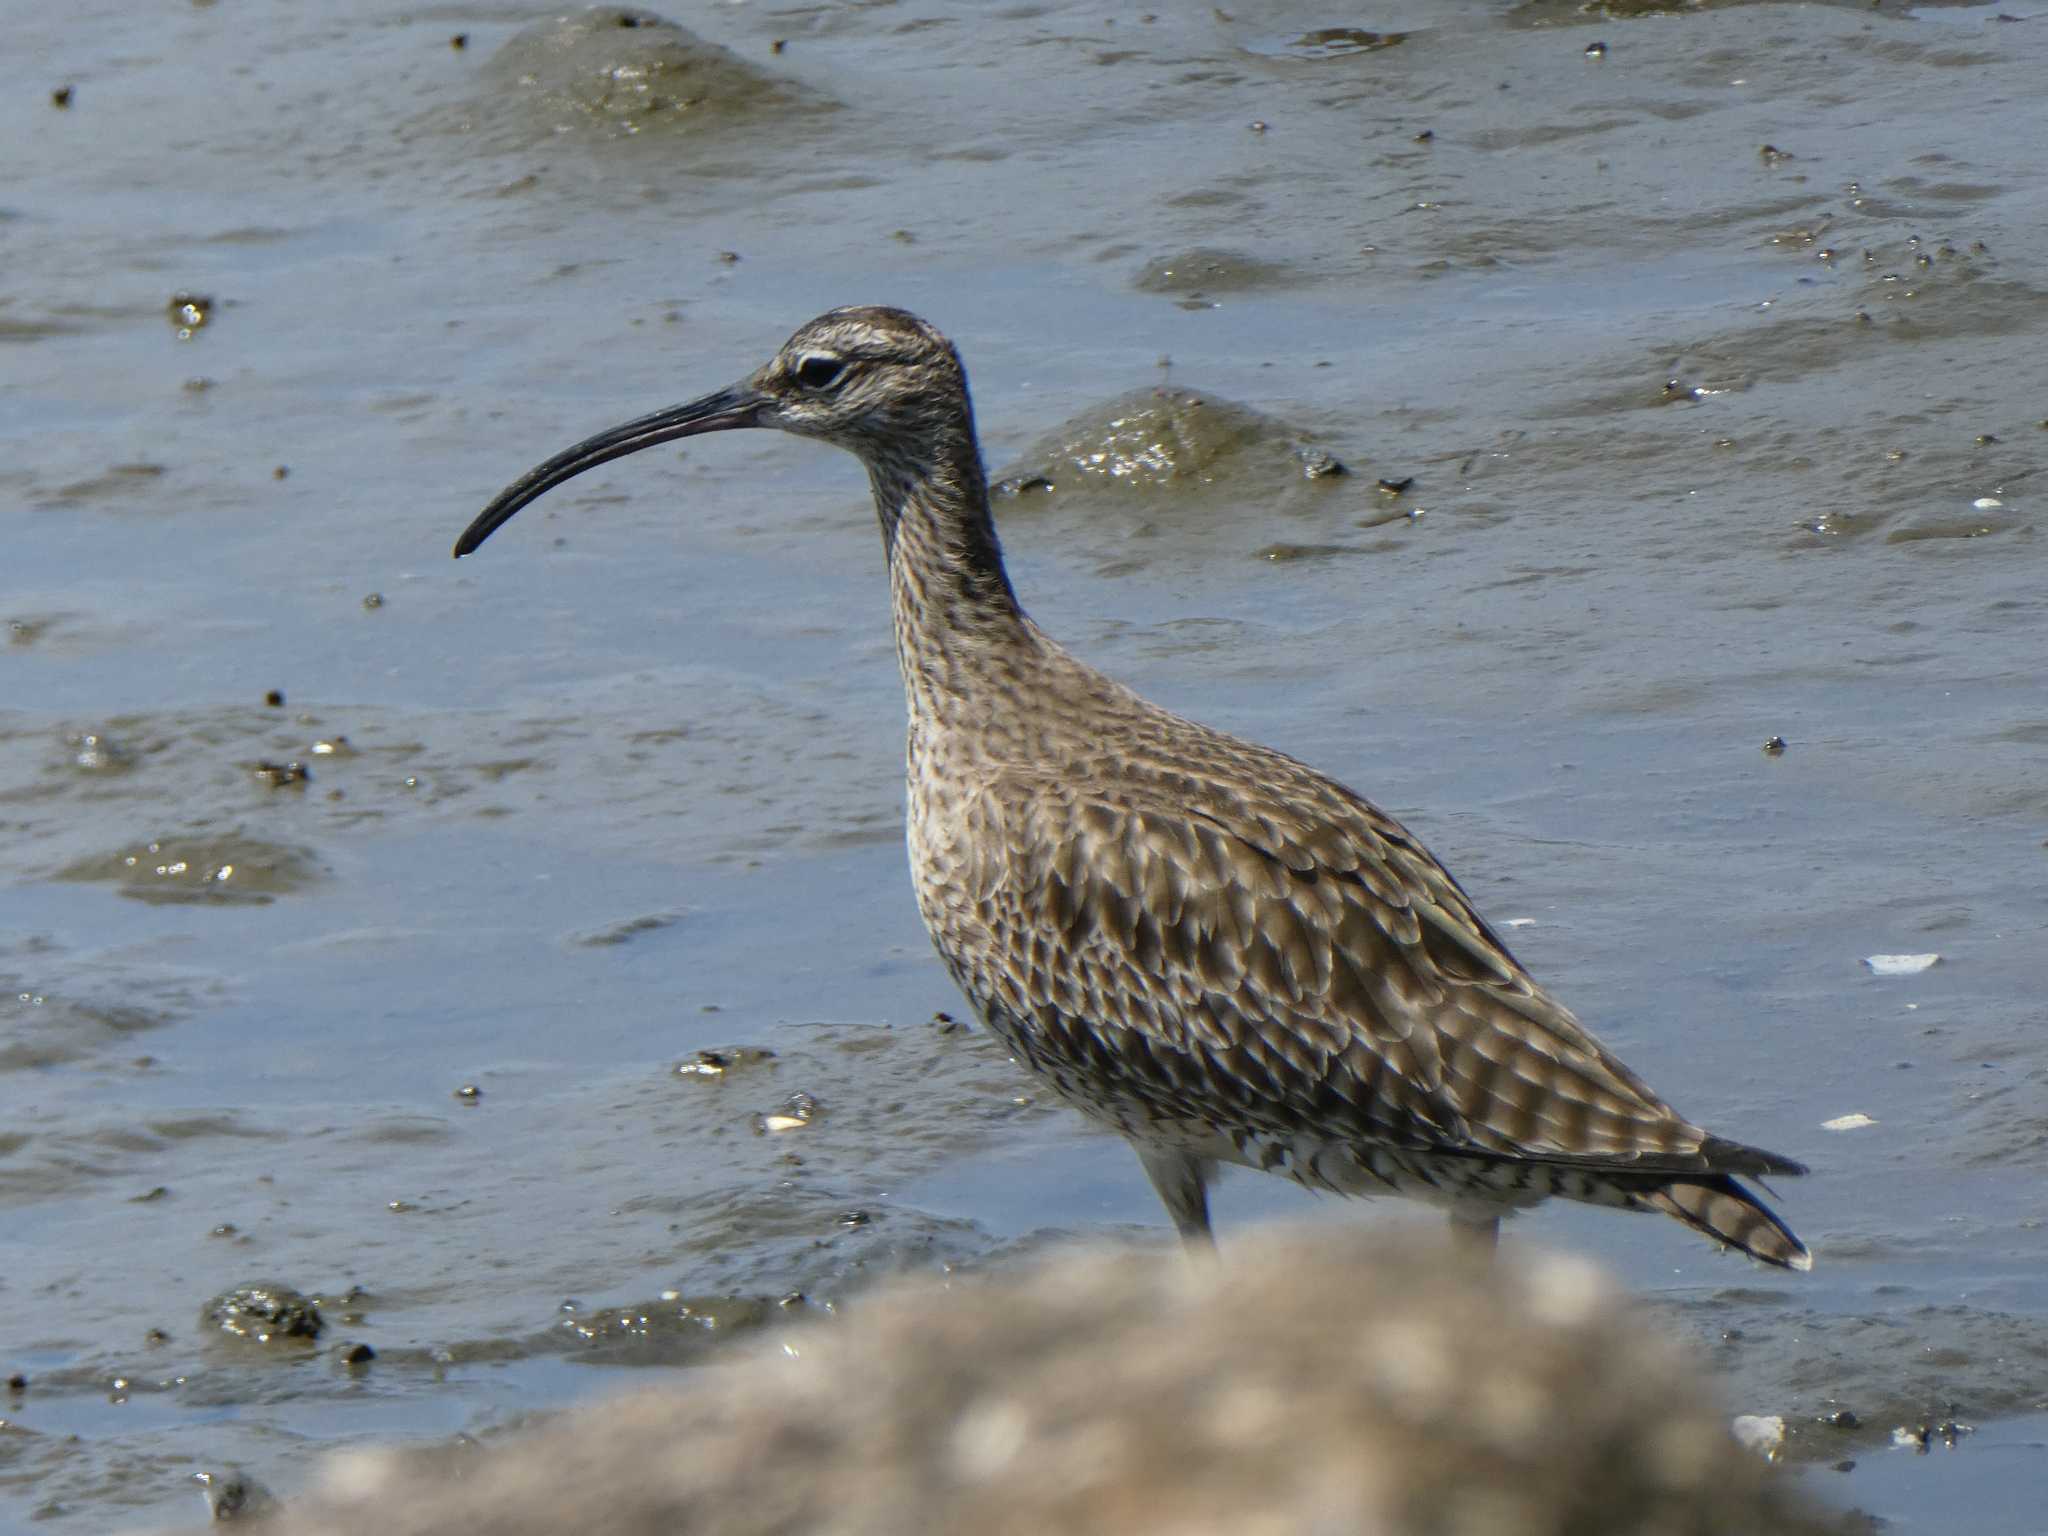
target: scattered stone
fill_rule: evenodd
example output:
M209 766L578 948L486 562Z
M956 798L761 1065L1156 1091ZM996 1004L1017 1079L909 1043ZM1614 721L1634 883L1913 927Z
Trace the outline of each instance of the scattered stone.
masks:
M262 1345L288 1339L314 1340L325 1327L316 1302L287 1286L260 1283L237 1287L210 1300L200 1312L201 1326Z
M79 882L111 881L122 895L153 903L261 904L309 884L320 874L317 862L307 850L270 844L237 833L211 836L167 838L133 849L78 861L60 870L57 878Z
M763 1064L775 1060L775 1053L768 1049L749 1047L698 1050L674 1068L677 1076L705 1079L722 1079L729 1073Z
M181 292L173 295L167 305L167 314L180 340L188 340L209 323L215 301L209 296Z
M1787 748L1787 741L1781 736L1774 735L1766 740L1762 746L1762 750L1765 754L1774 756L1782 754Z
M1133 277L1132 286L1140 292L1177 295L1191 295L1236 292L1273 286L1288 277L1285 269L1246 253L1218 247L1194 247L1149 260Z
M1940 957L1938 953L1916 954L1879 954L1866 957L1864 962L1874 974L1881 976L1896 976L1916 974L1923 972L1938 963Z
M529 142L555 141L565 133L587 132L609 138L708 132L744 121L775 122L785 131L818 121L837 104L819 93L762 67L652 12L613 4L561 10L522 29L490 58L476 85L487 93L464 113Z
M125 745L99 733L88 732L71 739L73 765L82 772L94 774L114 774L126 772L134 766L137 759L135 753Z
M269 708L282 708L286 701L286 697L282 690L272 689L266 693L264 702Z
M1213 485L1236 485L1249 494L1301 479L1303 434L1245 405L1180 387L1156 386L1132 391L1082 411L1039 441L1000 477L1000 490L1010 496L1041 489L1063 499L1076 494L1114 496L1165 494Z
M779 1110L756 1116L755 1125L757 1133L779 1133L805 1128L814 1121L822 1108L812 1094L800 1091L791 1095Z
M1775 1460L1782 1451L1786 1429L1784 1418L1777 1415L1737 1415L1731 1422L1731 1429L1737 1443L1768 1460Z
M267 1489L239 1469L229 1469L222 1472L203 1471L193 1474L194 1481L199 1482L212 1520L217 1523L250 1519L270 1512L276 1502Z

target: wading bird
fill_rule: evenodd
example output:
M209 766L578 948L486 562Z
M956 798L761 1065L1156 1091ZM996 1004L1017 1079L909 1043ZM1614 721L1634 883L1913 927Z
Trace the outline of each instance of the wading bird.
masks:
M1067 652L1025 615L1011 587L994 527L965 374L954 347L928 323L895 308L835 309L800 328L767 365L736 385L600 433L533 469L489 503L454 546L460 558L549 488L618 457L686 436L767 427L844 447L866 466L887 554L896 644L909 710L907 840L918 908L952 976L996 1036L1060 1098L1127 1137L1184 1239L1208 1241L1207 1183L1219 1164L1242 1164L1345 1195L1396 1193L1442 1204L1459 1231L1490 1245L1502 1214L1553 1197L1668 1215L1769 1265L1810 1268L1807 1248L1738 1178L1803 1173L1792 1159L1710 1134L1681 1117L1527 974L1448 872L1393 817L1299 761L1160 709Z

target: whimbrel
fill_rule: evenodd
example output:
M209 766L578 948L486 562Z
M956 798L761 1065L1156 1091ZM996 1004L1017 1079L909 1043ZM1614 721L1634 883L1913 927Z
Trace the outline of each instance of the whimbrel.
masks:
M1554 1197L1666 1214L1767 1264L1808 1269L1807 1248L1738 1178L1803 1173L1792 1159L1707 1133L1678 1114L1527 974L1447 870L1390 815L1296 759L1168 713L1071 655L1023 613L1008 578L995 532L964 369L951 343L923 320L895 308L835 309L800 328L768 364L734 386L602 432L542 463L489 502L454 546L459 559L548 489L609 460L682 437L745 427L775 428L849 449L867 468L887 556L897 651L909 707L907 839L918 908L950 973L995 1035L1060 1098L1126 1136L1184 1239L1209 1240L1207 1185L1219 1164L1249 1165L1324 1191L1418 1196L1446 1207L1458 1231L1490 1243L1503 1213Z

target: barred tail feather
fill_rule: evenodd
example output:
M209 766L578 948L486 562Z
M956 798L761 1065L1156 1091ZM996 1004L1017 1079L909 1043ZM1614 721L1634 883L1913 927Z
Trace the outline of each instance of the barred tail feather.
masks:
M1710 1237L1767 1264L1804 1272L1812 1267L1811 1255L1802 1242L1772 1211L1733 1178L1725 1175L1696 1180L1679 1180L1636 1196L1641 1208L1663 1212Z

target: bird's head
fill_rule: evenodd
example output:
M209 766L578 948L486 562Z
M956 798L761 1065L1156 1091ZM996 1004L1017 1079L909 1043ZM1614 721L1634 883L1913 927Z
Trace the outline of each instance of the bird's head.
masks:
M832 310L801 326L766 365L735 385L604 431L547 460L501 492L473 521L454 546L457 558L470 553L523 507L573 476L622 456L684 437L737 428L772 428L834 444L857 454L877 477L928 466L943 446L964 432L971 449L972 425L964 372L952 344L931 325L901 309L868 306Z

